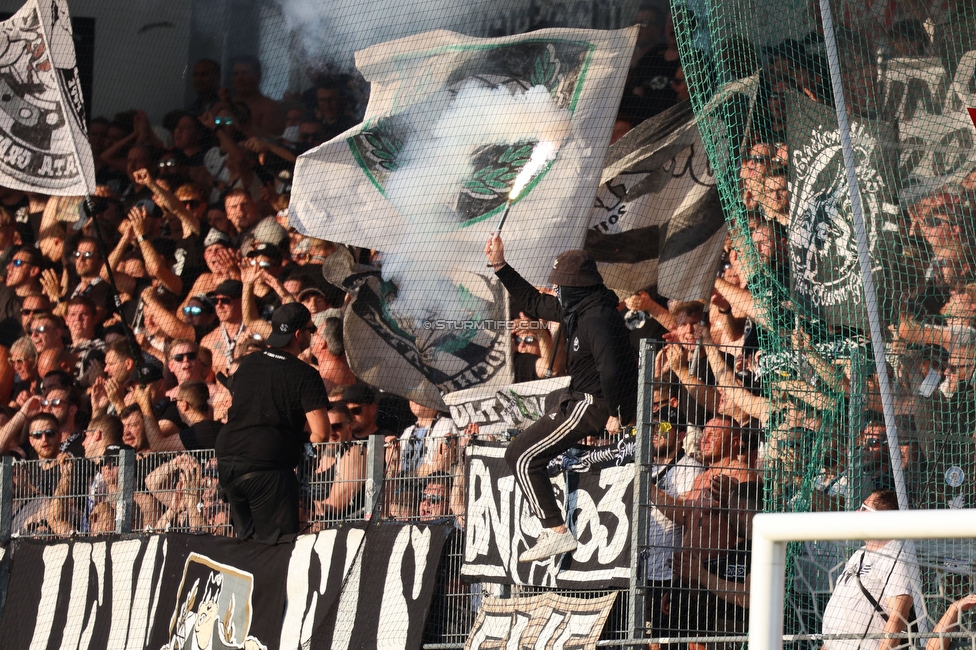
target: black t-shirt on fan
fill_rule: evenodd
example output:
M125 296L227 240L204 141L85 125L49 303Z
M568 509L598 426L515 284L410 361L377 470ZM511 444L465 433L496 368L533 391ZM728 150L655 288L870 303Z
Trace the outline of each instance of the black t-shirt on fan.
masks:
M308 433L304 430L307 412L329 406L325 385L317 371L288 353L271 349L253 353L243 358L234 377L234 395L227 422L221 429L216 441L216 454L218 458L233 458L256 468L295 468L300 461L304 444L309 441Z

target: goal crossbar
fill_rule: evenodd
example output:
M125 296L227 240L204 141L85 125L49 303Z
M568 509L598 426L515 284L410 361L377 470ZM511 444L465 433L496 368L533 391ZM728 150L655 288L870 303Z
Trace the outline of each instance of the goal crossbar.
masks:
M750 608L748 633L750 650L781 650L783 642L783 619L785 599L785 578L786 546L787 542L898 539L928 539L976 537L976 509L952 509L867 512L773 513L756 515L753 521Z

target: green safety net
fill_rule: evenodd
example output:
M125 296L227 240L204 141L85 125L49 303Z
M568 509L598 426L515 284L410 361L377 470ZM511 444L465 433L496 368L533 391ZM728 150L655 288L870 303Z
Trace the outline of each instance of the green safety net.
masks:
M746 370L763 376L766 402L750 414L763 420L767 434L764 460L768 511L855 510L874 487L894 487L858 252L854 218L842 152L830 64L819 3L784 0L674 0L672 12L684 73L730 226L731 260L717 288L748 290L748 309L759 333L760 350ZM973 379L976 343L976 158L974 122L967 109L976 106L976 4L962 0L922 2L844 0L831 2L831 16L872 268L908 502L913 509L973 508L976 385ZM849 554L810 544L793 547L787 575L793 614L787 617L787 633L819 632L818 620L831 587L826 573ZM930 617L937 621L945 603L971 587L971 549L941 545L922 546L923 584Z

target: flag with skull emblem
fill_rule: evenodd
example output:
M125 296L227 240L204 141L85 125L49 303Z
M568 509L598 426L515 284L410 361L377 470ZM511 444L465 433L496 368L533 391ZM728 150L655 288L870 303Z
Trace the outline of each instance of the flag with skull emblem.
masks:
M93 157L86 133L84 104L77 70L71 23L65 0L30 0L13 16L0 24L0 186L52 195L77 196L92 192L95 186Z

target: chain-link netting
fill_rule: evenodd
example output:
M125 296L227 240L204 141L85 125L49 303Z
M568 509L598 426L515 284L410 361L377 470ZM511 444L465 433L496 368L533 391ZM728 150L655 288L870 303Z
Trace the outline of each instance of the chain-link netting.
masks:
M731 229L724 272L716 282L712 320L747 316L757 335L758 351L743 355L733 384L722 396L766 429L765 473L768 511L856 510L874 488L894 488L911 508L960 508L973 504L974 360L976 189L975 128L966 109L974 105L974 6L966 2L831 2L826 16L818 2L674 2L673 17L685 76ZM823 600L833 587L828 569L846 556L833 545L808 544L791 550L788 632L817 632L823 620ZM971 551L931 544L924 549L924 592L951 600L971 589ZM882 343L890 391L880 382L872 344ZM868 257L877 300L866 294L862 259ZM847 173L856 176L860 207L855 206ZM864 237L857 236L857 210L863 215ZM877 314L878 326L872 334L868 310ZM944 602L934 607L933 625L946 607ZM762 397L737 399L746 388Z

